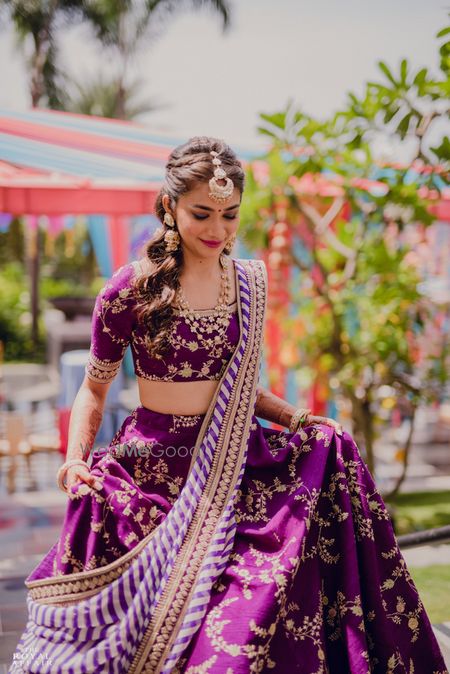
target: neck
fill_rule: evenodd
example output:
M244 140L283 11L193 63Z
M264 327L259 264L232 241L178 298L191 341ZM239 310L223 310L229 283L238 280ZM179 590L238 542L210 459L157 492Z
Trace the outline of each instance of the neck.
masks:
M183 264L184 272L189 276L201 279L208 280L215 277L218 271L221 272L220 257L220 253L214 256L202 257L194 254L190 251L184 248L183 255Z

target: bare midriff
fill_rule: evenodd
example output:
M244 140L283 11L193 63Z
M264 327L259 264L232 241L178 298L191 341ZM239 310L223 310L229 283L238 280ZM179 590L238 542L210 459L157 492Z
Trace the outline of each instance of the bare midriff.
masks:
M202 414L206 412L216 389L218 384L218 380L211 380L184 382L175 382L153 381L145 379L141 377L137 377L140 401L143 406L156 412L189 415Z

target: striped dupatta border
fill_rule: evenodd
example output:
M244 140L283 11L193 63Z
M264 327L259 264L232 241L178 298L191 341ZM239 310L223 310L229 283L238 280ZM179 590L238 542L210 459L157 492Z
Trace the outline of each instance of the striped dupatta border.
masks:
M245 470L251 422L256 400L256 389L260 372L264 322L267 298L267 278L264 262L259 260L236 261L239 281L239 315L241 330L241 339L212 401L204 422L208 429L201 446L196 446L191 462L192 474L195 478L197 465L202 469L195 487L202 489L195 514L161 601L153 611L151 621L128 674L169 674L200 625L209 601L211 587L225 567L233 545L236 523L234 516L234 501ZM205 467L205 456L199 461L203 444L207 455Z
M170 672L200 624L207 605L212 584L225 566L232 546L235 529L233 501L245 468L250 422L254 408L259 370L266 302L267 277L264 262L257 260L234 260L238 283L241 339L217 388L200 430L186 483L178 499L161 524L132 551L104 569L97 569L97 583L106 586L89 590L90 597L80 599L86 592L83 582L88 575L92 582L92 572L71 574L69 597L65 594L68 576L31 582L27 599L29 619L16 653L38 653L40 658L27 661L27 669L23 669L17 659L10 671L79 674L102 671L113 674ZM34 599L31 592L44 593Z

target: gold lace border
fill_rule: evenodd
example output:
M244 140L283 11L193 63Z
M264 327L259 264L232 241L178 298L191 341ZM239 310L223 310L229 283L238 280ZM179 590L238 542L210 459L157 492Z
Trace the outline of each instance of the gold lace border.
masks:
M72 603L96 594L105 586L119 577L139 554L157 530L157 526L132 549L117 559L106 565L86 571L60 575L32 581L24 582L29 591L29 596L43 604L63 604L68 602Z

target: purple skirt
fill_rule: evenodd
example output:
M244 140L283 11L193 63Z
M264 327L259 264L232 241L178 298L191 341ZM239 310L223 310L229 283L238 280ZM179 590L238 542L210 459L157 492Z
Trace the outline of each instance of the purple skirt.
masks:
M317 674L448 674L426 612L399 549L386 507L352 437L346 431L340 438L331 427L314 423L297 434L263 427L253 415L244 476L236 500L236 535L227 566L214 584L205 617L176 666L173 674L248 674L258 672ZM99 492L83 484L72 487L60 538L27 579L33 593L35 581L67 574L82 574L78 591L92 592L92 580L83 588L83 574L129 556L152 535L174 504L186 480L195 443L205 415L179 415L159 413L139 406L126 418L107 449L95 452L91 469L103 486Z

